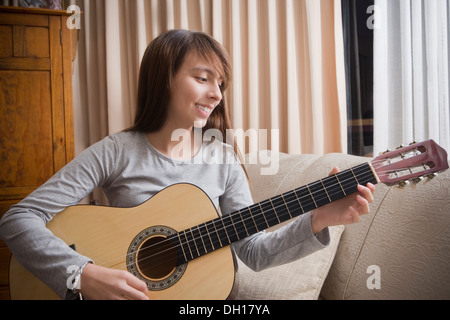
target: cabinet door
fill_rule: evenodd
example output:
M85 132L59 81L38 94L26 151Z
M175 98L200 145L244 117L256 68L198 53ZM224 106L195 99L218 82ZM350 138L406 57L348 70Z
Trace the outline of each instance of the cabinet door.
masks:
M19 199L33 190L48 179L53 173L52 127L51 114L50 78L48 72L40 71L16 71L0 70L0 106L1 110L0 127L1 160L0 177L0 198Z
M1 14L0 39L1 43L0 56L0 200L20 199L24 197L48 179L67 162L66 155L64 89L61 37L62 38L60 17L37 15Z

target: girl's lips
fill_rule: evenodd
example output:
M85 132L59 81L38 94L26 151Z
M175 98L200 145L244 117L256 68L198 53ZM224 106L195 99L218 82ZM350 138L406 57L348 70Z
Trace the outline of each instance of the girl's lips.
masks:
M200 112L206 116L209 116L212 112L213 110L214 109L208 106L197 104L195 104L197 108Z

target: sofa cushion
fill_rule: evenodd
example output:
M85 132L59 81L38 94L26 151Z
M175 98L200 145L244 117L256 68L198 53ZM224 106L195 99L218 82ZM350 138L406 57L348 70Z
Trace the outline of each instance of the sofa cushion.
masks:
M297 261L269 269L259 272L254 272L238 259L238 269L236 276L237 292L233 293L234 299L241 300L313 300L318 299L323 284L333 261L344 226L330 228L330 245L326 248Z

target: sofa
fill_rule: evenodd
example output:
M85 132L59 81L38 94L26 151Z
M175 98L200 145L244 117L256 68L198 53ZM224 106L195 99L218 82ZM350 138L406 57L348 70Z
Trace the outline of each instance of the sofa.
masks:
M330 245L326 248L297 261L259 272L254 272L238 260L238 270L236 276L237 288L233 295L237 300L314 300L318 299L331 300L395 300L450 299L450 171L447 170L431 180L426 179L420 183L404 187L377 184L370 213L364 216L357 225L330 227ZM245 159L254 201L259 202L326 177L333 167L337 166L342 170L356 166L372 159L342 154L312 155L295 155L279 154L271 159L276 159L277 174L265 175L261 169L268 166L260 161L251 161L252 157L256 160L257 153Z

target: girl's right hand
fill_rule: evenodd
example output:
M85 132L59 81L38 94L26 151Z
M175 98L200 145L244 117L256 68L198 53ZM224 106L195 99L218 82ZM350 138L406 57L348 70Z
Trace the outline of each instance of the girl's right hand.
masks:
M127 271L111 269L93 264L87 264L84 269L80 279L80 292L85 299L90 300L123 300L127 299L140 300L148 300L148 289L145 283Z

